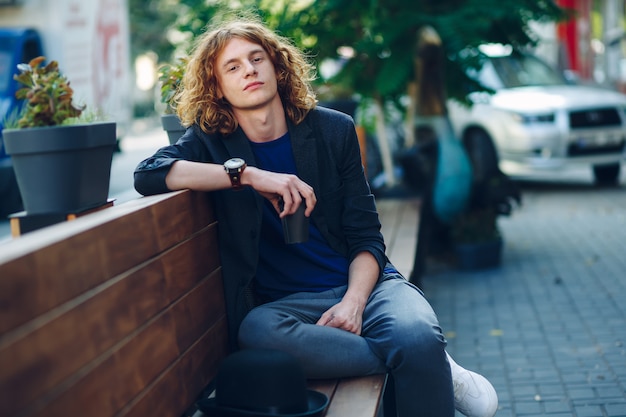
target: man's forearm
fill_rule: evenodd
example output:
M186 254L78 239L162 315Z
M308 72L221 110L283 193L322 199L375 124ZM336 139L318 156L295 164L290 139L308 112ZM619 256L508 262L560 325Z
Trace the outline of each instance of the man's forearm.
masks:
M348 289L343 300L351 300L365 307L367 300L378 280L380 274L380 270L377 262L375 258L370 252L365 251L358 254L351 263L349 269L349 276Z
M200 191L211 191L228 188L231 186L230 180L222 165L206 163L202 163L183 160L179 160L172 165L166 179L166 185L171 190L190 189Z

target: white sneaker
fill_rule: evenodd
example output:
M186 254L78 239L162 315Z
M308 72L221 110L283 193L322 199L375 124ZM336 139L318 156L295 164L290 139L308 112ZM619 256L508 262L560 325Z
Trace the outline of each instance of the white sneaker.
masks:
M447 354L451 369L454 390L455 408L467 417L493 417L497 411L498 405L497 393L491 383L483 376L465 369L460 366Z

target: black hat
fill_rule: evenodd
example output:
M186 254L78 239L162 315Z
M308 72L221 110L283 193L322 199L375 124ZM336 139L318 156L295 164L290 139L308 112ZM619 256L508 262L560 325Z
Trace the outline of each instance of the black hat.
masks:
M215 397L199 400L197 406L209 417L309 417L320 416L329 403L327 396L319 392L307 389L304 373L298 361L292 356L282 351L263 349L246 349L231 354L220 365L216 380Z

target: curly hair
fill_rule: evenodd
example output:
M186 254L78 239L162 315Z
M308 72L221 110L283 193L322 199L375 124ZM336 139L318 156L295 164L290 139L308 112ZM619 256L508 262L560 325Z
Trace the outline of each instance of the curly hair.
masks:
M215 70L216 59L231 39L240 38L262 46L268 54L277 74L278 93L283 103L287 117L295 124L300 123L317 102L311 83L315 78L314 66L309 62L304 54L287 39L277 34L259 22L246 19L220 23L214 28L206 32L198 38L186 68L180 89L176 97L176 110L183 126L190 126L196 122L205 133L219 133L226 135L233 133L239 126L229 103L218 96L218 82Z

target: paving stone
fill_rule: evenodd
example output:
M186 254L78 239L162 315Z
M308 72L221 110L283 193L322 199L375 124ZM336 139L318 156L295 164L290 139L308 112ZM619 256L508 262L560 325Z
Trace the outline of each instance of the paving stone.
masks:
M464 272L441 268L433 272L429 268L423 280L423 289L438 315L443 329L454 335L448 338L450 351L465 364L475 365L485 374L489 374L499 393L500 407L496 417L523 416L626 417L626 301L626 183L617 188L600 188L582 180L565 183L522 183L524 204L509 217L498 219L505 241L502 265L498 268L484 271Z
M562 413L566 415L569 413L570 416L572 412L571 405L564 401L543 401L543 406L546 414L550 415Z

